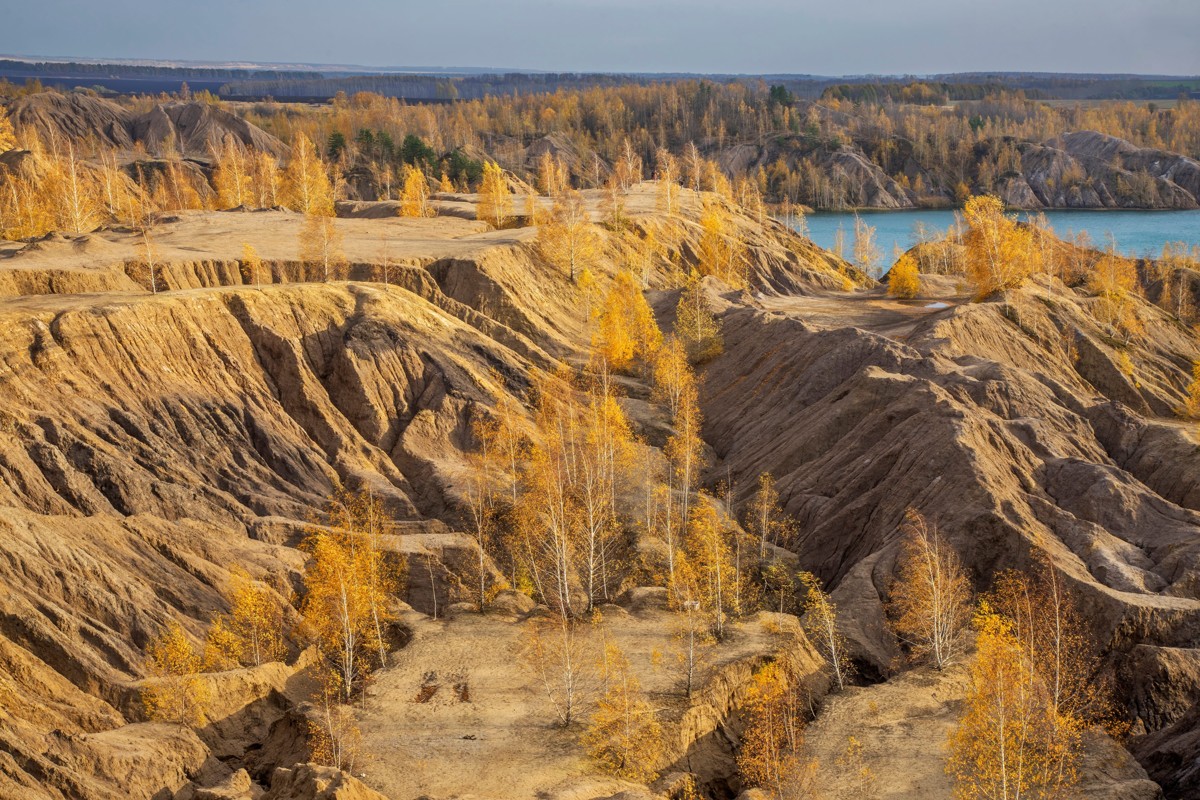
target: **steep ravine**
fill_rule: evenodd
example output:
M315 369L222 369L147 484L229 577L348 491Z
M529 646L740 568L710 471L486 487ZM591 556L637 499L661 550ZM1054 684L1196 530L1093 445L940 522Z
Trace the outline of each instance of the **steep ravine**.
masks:
M370 487L398 519L386 546L431 569L408 584L405 647L378 677L364 715L380 761L364 768L368 786L402 785L413 736L429 739L428 770L446 797L461 790L449 765L489 751L471 725L494 731L508 774L533 781L524 765L545 756L546 741L513 724L509 673L483 674L503 643L519 639L522 615L447 613L446 586L473 545L454 531L456 484L472 418L504 392L520 403L532 369L585 347L584 300L568 278L542 263L519 232L493 242L473 223L403 267L389 267L389 281L245 286L225 250L169 261L168 291L151 296L120 272L106 294L99 282L63 295L20 291L0 302L0 678L0 796L149 798L243 779L287 785L329 779L301 766L299 692L290 668L213 675L227 704L219 721L197 733L143 723L136 700L146 643L172 618L198 637L211 613L224 609L233 564L265 577L284 595L295 588L304 557L294 546L336 482ZM1194 644L1200 631L1192 463L1187 436L1141 433L1181 398L1181 366L1197 352L1194 337L1154 319L1146 347L1132 350L1137 380L1120 372L1114 345L1090 327L1082 299L1054 311L1028 295L940 312L889 307L879 292L841 293L843 263L772 225L737 218L752 247L754 290L736 293L709 281L723 314L725 352L704 369L705 436L717 457L709 479L733 477L744 492L763 470L775 474L788 509L801 525L797 555L832 586L854 632L855 657L877 677L888 675L894 649L877 624L898 522L910 504L937 519L982 583L996 568L1026 564L1034 548L1050 548L1067 578L1084 592L1095 629L1124 658L1136 650L1148 674ZM753 667L785 646L808 675L815 670L809 650L785 643L763 619L751 620L691 709L662 674L645 680L673 713L669 771L696 771L721 795L738 791L732 761L741 699ZM479 662L479 692L492 692L499 706L449 709L412 704L427 658L450 669L458 659ZM603 611L616 636L628 636L650 676L655 641L666 651L672 638L660 612L628 601ZM1150 683L1133 686L1147 730L1185 720L1189 699ZM179 221L168 235L182 242L208 226L247 225L251 216L200 214ZM1093 347L1079 363L1053 356L1049 331L1068 327ZM585 774L576 744L553 739L565 781ZM351 276L379 278L379 265L363 259ZM698 229L688 218L681 253L694 250ZM13 260L33 276L37 250Z
M801 526L796 548L801 564L837 587L834 599L856 615L851 631L855 656L886 676L895 653L885 632L865 620L879 617L903 511L911 506L935 522L960 553L982 590L997 569L1027 566L1037 551L1050 553L1066 581L1078 590L1094 635L1111 649L1123 696L1138 730L1152 730L1173 721L1197 699L1189 666L1178 679L1194 689L1180 697L1156 687L1151 676L1177 652L1200 653L1200 547L1195 536L1200 522L1189 487L1196 485L1196 443L1182 428L1141 416L1179 406L1186 366L1198 351L1197 339L1150 306L1140 311L1148 332L1127 347L1132 376L1113 342L1086 311L1091 299L1068 291L1048 305L1034 286L998 301L919 313L896 303L893 318L864 316L877 300L853 297L770 302L771 312L736 302L724 313L725 351L705 369L705 434L721 461L713 479L729 476L747 493L761 471L775 474L784 505ZM1057 354L1065 327L1092 354L1072 361ZM1147 767L1171 762L1137 750ZM821 323L807 323L806 309L820 310ZM1104 384L1088 376L1119 375L1120 380ZM1126 668L1135 651L1141 668Z

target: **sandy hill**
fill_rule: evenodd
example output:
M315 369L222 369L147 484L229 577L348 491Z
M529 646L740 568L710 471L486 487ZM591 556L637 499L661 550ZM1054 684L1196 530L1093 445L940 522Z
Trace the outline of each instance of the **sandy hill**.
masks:
M0 513L4 558L0 560L0 654L6 666L5 705L1 719L0 796L19 791L29 797L186 797L246 780L281 797L309 797L326 778L293 768L308 757L290 688L303 665L215 674L213 691L227 703L200 732L148 724L138 701L146 641L173 618L199 637L209 616L223 607L234 565L268 576L280 590L296 584L304 556L294 546L336 482L371 487L398 521L396 550L429 562L429 574L412 577L405 600L428 613L451 597L471 539L446 529L458 519L455 494L471 417L506 393L520 401L531 369L578 351L588 341L579 287L539 258L528 229L494 231L465 218L339 220L355 281L328 283L286 283L283 269L295 261L300 217L284 212L193 212L163 222L154 230L164 256L163 291L151 295L128 265L137 256L134 237L117 229L5 247L0 266L5 337L0 358ZM774 635L748 629L746 645L728 651L729 672L706 697L711 710L692 711L673 698L680 730L672 755L686 765L694 741L711 735L744 692L754 664L778 648ZM755 268L766 285L826 287L840 284L835 260L773 226L764 230L747 218L741 222L757 244ZM237 261L243 240L254 242L272 270L265 286L248 286ZM615 636L653 629L667 648L672 632L658 623L622 622L622 608L610 611ZM630 198L636 224L653 224L654 187L640 187ZM531 788L580 778L577 757L568 770L527 773ZM414 775L397 766L369 775L374 786L395 786ZM477 691L486 699L514 675L477 676ZM598 277L606 283L628 243L610 235L611 260ZM724 744L722 766L712 779L729 779L732 745ZM495 630L497 640L520 632L519 619ZM384 764L388 738L366 739ZM403 671L392 676L398 697L408 692ZM689 247L697 231L694 215L684 222ZM444 203L470 209L475 199L464 195Z
M1016 146L1021 166L998 183L996 190L1008 207L1022 209L1065 208L1126 208L1193 209L1200 207L1200 163L1178 153L1139 147L1119 138L1092 131L1076 131L1042 142L1015 142L1003 139L982 141L975 155L988 155L1003 146ZM743 142L712 150L711 154L725 170L735 173L769 168L780 161L795 170L804 159L812 160L823 174L833 176L845 192L847 206L889 209L910 208L931 198L918 198L868 157L857 144L845 144L835 149L815 149L801 136L777 135L758 142ZM913 144L899 137L893 141L903 173L912 182L919 177L927 187L931 179L911 155ZM940 200L948 205L954 200L947 192Z
M44 92L21 98L13 102L8 110L16 128L34 130L46 141L64 137L80 142L91 140L125 152L141 144L149 154L160 155L169 140L183 157L206 159L230 135L244 147L278 156L285 154L288 148L278 139L230 112L200 102L176 102L156 105L145 113L136 113L114 102L83 92Z
M581 758L571 737L545 725L535 681L516 653L539 611L511 592L481 616L453 603L463 568L479 554L462 530L458 499L470 421L505 395L520 404L532 369L579 356L589 337L581 288L539 256L531 228L494 231L468 218L476 198L459 194L437 200L446 216L425 220L382 219L361 205L341 221L352 281L286 282L301 219L285 212L187 212L156 227L166 288L154 295L129 266L137 242L119 229L0 247L0 704L0 795L40 798L288 798L343 797L665 797L679 773L692 773L711 797L736 797L741 708L755 666L786 657L802 675L816 674L816 656L791 617L764 614L738 622L689 701L657 666L673 645L660 590L639 586L604 608L594 630L624 644L663 717L668 740L660 782L649 787L613 782ZM1123 342L1097 321L1092 299L1055 283L1035 284L984 303L968 303L950 279L933 279L917 302L890 301L879 287L845 291L846 264L772 222L736 215L752 267L752 288L735 292L710 278L704 283L721 315L726 350L703 370L704 435L714 458L706 483L732 478L743 496L761 471L772 471L800 533L794 559L835 587L862 674L871 681L891 676L892 643L881 631L880 596L890 577L899 516L912 505L942 525L982 586L996 568L1026 564L1035 548L1052 551L1063 574L1082 591L1095 634L1110 645L1139 738L1131 745L1156 782L1194 792L1192 721L1200 691L1199 463L1194 432L1171 418L1200 347L1196 333L1139 299L1147 335ZM303 696L305 658L206 676L221 704L200 731L148 723L137 699L146 679L143 647L171 619L198 637L212 612L224 609L233 565L267 576L282 595L296 588L305 555L295 547L335 481L370 486L397 520L387 547L415 563L390 665L376 675L362 712L364 765L356 778L307 766ZM830 761L857 719L888 796L946 797L944 733L961 700L962 676L916 674L857 689L828 703L811 731ZM1090 745L1087 797L1153 797L1159 788L1111 739ZM662 226L653 185L642 185L628 199L634 229ZM635 255L629 236L605 232L601 285ZM237 261L243 242L253 242L269 266L269 278L250 286ZM698 199L684 192L680 250L699 247ZM648 286L664 321L670 320L676 294L657 273ZM629 378L630 405L645 408L646 387ZM434 682L437 702L414 702ZM651 434L651 412L634 416ZM450 688L469 684L471 703Z

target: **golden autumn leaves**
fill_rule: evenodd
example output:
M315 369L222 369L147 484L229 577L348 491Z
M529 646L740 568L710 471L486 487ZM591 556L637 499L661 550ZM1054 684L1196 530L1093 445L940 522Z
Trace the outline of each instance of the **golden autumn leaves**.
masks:
M104 221L116 218L136 224L144 215L145 196L117 166L114 160L103 159L100 167L87 163L84 154L75 142L56 138L47 143L30 134L24 142L29 155L20 162L20 168L4 174L0 191L0 237L14 240L42 235L52 230L80 233L88 233ZM188 193L174 182L180 177L171 164L166 164L158 176L163 194ZM191 202L190 196L183 196L178 202Z
M1044 217L1023 223L1004 213L1003 201L992 195L967 197L963 210L963 219L967 227L961 238L963 269L979 299L1019 286L1030 276L1040 273L1066 282L1072 278L1082 280L1091 294L1099 299L1094 308L1097 318L1125 336L1126 340L1144 329L1132 297L1142 289L1134 261L1118 256L1114 246L1081 264L1088 249L1086 238L1065 248L1053 238L1053 233Z
M148 716L153 719L198 726L205 723L212 698L212 687L202 673L257 666L282 659L287 651L283 637L284 616L282 600L276 591L236 568L231 575L230 611L213 616L202 648L197 648L188 633L178 621L172 621L147 647L149 682L142 695L143 703Z
M1031 573L1006 572L997 577L992 592L980 602L975 622L978 634L965 712L951 739L949 770L957 779L956 795L962 798L1057 798L1077 781L1082 733L1091 726L1116 727L1111 688L1100 670L1100 652L1056 566L1044 557Z
M54 137L46 142L32 130L23 132L20 144L28 151L17 167L0 175L0 237L17 240L41 235L53 230L82 234L110 222L124 223L144 240L138 262L128 265L130 273L154 292L160 288L159 266L150 257L153 230L158 212L180 210L286 207L305 216L298 238L300 263L277 267L292 279L336 280L345 276L349 264L342 251L342 237L335 220L334 197L341 178L336 168L326 163L309 136L297 133L284 166L270 152L255 152L230 133L211 152L211 182L195 163L182 159L169 143L163 146L163 158L128 167L122 163L120 153L104 146ZM434 215L427 178L420 169L405 166L399 216L426 217ZM19 143L6 116L0 111L1 153ZM253 282L269 282L273 275L266 271Z
M0 109L0 153L6 152L16 147L16 137L14 129L6 111Z
M649 783L657 776L656 766L664 751L663 732L655 709L642 691L640 683L623 653L616 646L608 644L603 661L605 689L598 701L581 740L590 756L611 774L630 780Z
M892 627L911 655L940 670L960 659L967 650L969 626L975 629L975 655L971 661L965 709L950 739L947 769L956 779L957 798L1057 798L1076 781L1081 732L1089 726L1112 724L1111 689L1100 674L1100 653L1058 568L1048 556L1041 556L1031 572L1005 571L996 576L991 591L972 609L970 584L954 550L940 536L936 525L909 511L888 605Z
M572 606L572 578L559 562L579 560L587 583L584 606L609 589L607 571L616 569L611 507L617 502L610 465L624 458L620 405L604 385L606 370L641 370L653 376L655 394L671 411L675 433L668 448L670 474L652 494L648 525L658 526L674 546L667 564L688 641L688 687L707 637L722 635L727 615L741 613L742 599L751 595L737 555L746 544L731 536L708 498L693 497L700 461L698 399L688 360L707 358L706 342L719 341L719 332L699 281L690 282L681 296L676 333L698 347L691 352L679 338L664 343L632 275L620 273L614 280L597 319L596 350L607 364L593 370L594 386L572 382L566 387L538 387L539 399L575 395L576 409L567 410L554 399L539 405L540 453L510 446L519 436L499 432L492 443L504 470L515 460L527 460L533 473L522 478L559 506L573 506L565 513L543 506L529 514L542 527L558 512L564 532L577 525L583 536L551 534L544 543L531 536L516 549L530 553L514 571L514 582L546 587L564 609ZM341 707L369 664L384 659L382 631L387 623L384 598L392 591L380 578L380 550L371 543L378 525L367 510L357 515L366 521L345 525L354 535L327 534L314 538L305 613L321 621L315 631L331 669L322 685L323 716L314 732L322 758L346 764L354 752L352 722ZM653 760L656 717L619 652L605 654L613 676L591 715L585 740L594 757L618 774L640 780ZM746 771L782 786L780 761L795 756L796 699L789 692L786 676L764 673L755 711L760 729L746 739ZM930 597L914 598L909 621L896 623L916 652L928 652L939 667L957 654L956 642L939 623L944 616L961 627L962 613L941 613L937 578L929 576ZM836 619L836 607L814 578L804 581L807 630L827 661L837 684L844 685L849 667ZM254 622L267 612L251 611L248 625L232 610L229 623L214 621L210 641L242 663L259 660L277 638L267 626ZM165 676L195 674L199 662L176 627L151 652ZM935 545L913 544L916 555L900 570L918 587L930 573L955 574ZM771 518L779 497L764 480L757 537L759 555L781 538ZM542 662L562 661L571 648L569 614L554 619L564 646L543 649ZM170 715L186 719L204 698L188 678ZM981 642L995 641L1000 660L1012 661L1012 643L1000 624L993 639L982 638L987 629L981 622ZM490 588L481 562L479 606L485 606ZM753 758L760 749L768 754L768 767L756 772ZM787 591L785 571L776 582L782 606ZM480 532L481 561L490 535ZM954 580L945 591L956 596Z
M1083 733L1091 726L1114 728L1113 694L1102 670L1100 647L1088 629L1061 571L1048 556L1040 556L1031 570L999 572L990 591L975 604L969 580L953 548L941 536L936 525L911 510L903 523L893 580L885 597L889 624L912 662L940 670L967 659L968 689L962 714L948 742L947 771L955 778L955 796L966 800L1062 797L1077 780ZM784 663L773 663L757 672L744 705L747 725L737 759L743 779L777 798L817 796L817 763L803 746L803 727L812 706L805 686ZM832 602L811 577L801 576L808 592L803 621L809 640L823 656L835 686L840 680L836 647L844 647ZM835 767L864 796L870 796L877 779L867 765L863 743L852 734Z
M346 705L360 690L370 670L383 666L389 649L387 632L394 617L392 598L401 590L405 566L403 559L391 556L381 547L386 519L381 504L373 495L337 490L331 498L322 524L315 524L303 547L309 552L298 624L290 602L275 589L238 569L232 570L228 612L213 615L201 647L196 647L191 636L178 621L171 621L147 647L148 680L142 695L146 714L152 719L196 726L206 724L215 697L215 684L209 674L281 661L289 655L287 640L315 645L317 658L311 671L316 687L308 720L310 746L316 761L347 769L355 757L358 735L353 713Z
M347 770L354 762L359 734L348 704L363 685L370 670L386 666L389 626L395 616L391 599L401 590L405 566L403 559L389 558L382 545L387 521L381 502L370 493L336 492L328 508L329 525L314 531L306 543L311 557L305 573L306 593L300 609L322 659L316 671L320 689L315 703L318 713L309 719L309 731L315 756L323 762Z
M480 608L496 587L482 577L483 554L499 566L511 584L541 600L551 613L530 625L525 658L542 685L556 721L566 726L584 718L582 742L597 761L618 775L646 781L653 776L662 747L660 725L625 657L610 640L598 644L591 623L599 606L625 587L661 582L668 585L672 605L681 610L680 657L689 693L707 645L721 633L745 572L734 565L728 523L718 516L714 500L697 491L703 457L696 379L684 345L673 337L664 339L632 273L616 273L588 323L593 333L592 355L584 368L537 375L529 392L534 410L529 424L503 399L493 415L476 422L477 453L464 480L472 525L481 550ZM635 438L616 389L619 373L651 382L651 397L673 421L663 458ZM639 553L631 547L629 532L637 527L663 543L662 554Z
M910 511L906 516L900 554L895 568L896 579L891 594L889 610L894 631L913 657L925 660L940 671L955 662L965 650L967 629L971 616L971 586L957 554L940 536L937 526L929 523L920 514Z

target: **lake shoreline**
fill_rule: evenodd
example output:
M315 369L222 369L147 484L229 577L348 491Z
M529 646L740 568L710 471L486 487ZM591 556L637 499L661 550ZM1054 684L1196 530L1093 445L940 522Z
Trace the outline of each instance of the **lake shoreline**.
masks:
M1118 252L1134 257L1157 257L1167 242L1183 242L1188 247L1200 246L1200 209L1047 209L1043 211L1012 210L1008 213L1022 220L1043 214L1059 238L1086 232L1094 246L1103 247L1114 238ZM837 212L819 211L804 216L809 238L824 249L835 250L840 227L846 256L853 250L855 218L859 218L875 229L877 247L886 263L894 261L894 251L907 250L916 243L915 227L919 224L924 228L926 238L939 238L957 222L961 209L886 209Z

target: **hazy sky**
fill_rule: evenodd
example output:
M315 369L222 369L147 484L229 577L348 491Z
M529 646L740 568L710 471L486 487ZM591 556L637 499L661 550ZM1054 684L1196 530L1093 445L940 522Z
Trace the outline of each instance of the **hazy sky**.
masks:
M0 52L57 56L341 63L373 65L484 66L554 70L854 74L1007 70L1200 74L1200 0L422 0L0 0Z

